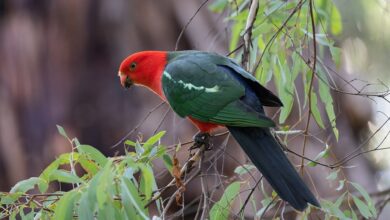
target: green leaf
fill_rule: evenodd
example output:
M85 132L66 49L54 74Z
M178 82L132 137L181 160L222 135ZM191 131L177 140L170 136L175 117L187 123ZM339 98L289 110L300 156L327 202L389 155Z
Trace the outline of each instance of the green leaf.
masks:
M334 134L336 138L336 140L338 140L339 134L338 130L336 126L336 118L334 110L333 98L330 92L329 83L327 78L322 68L318 68L318 72L320 77L319 82L319 92L321 101L324 103L326 112L330 123L333 129Z
M112 219L116 219L115 216L115 210L114 203L115 202L111 201L106 203L105 204L103 207L99 207L98 214L98 216L97 216L99 220L101 219L103 220Z
M142 173L140 185L141 191L145 194L145 198L146 200L150 200L151 196L153 191L156 190L156 185L154 177L152 168L149 166L140 166Z
M145 151L145 150L137 140L135 147L135 150L138 157L141 157Z
M61 197L56 206L56 208L54 214L54 218L52 219L61 220L66 220L73 219L73 210L75 206L75 203L78 198L80 195L77 191L73 190L68 192L67 192Z
M330 19L331 29L331 33L334 35L339 35L341 33L342 29L342 25L341 16L339 11L336 6L333 5L331 10Z
M331 54L333 63L334 62L336 66L336 67L340 67L341 63L341 52L340 48L334 46L330 46L332 47L329 47Z
M240 33L243 28L243 22L236 22L232 25L231 32L231 37L229 46L229 50L232 51L234 50L238 43L240 38Z
M335 201L334 206L339 208L343 201L344 201L345 195L348 193L346 192L345 192Z
M357 197L353 195L352 196L353 200L355 204L359 210L359 211L362 215L363 216L366 218L368 218L373 217L373 216L370 211L367 205L363 202Z
M94 213L96 213L95 212L97 208L97 188L101 180L102 171L100 172L98 172L89 182L87 190L85 193L86 193L88 198L88 202L90 206L90 211Z
M181 143L179 142L176 147L175 150L175 152L178 152L181 148Z
M311 113L313 116L318 125L323 129L325 128L324 124L322 120L320 112L318 106L317 96L315 92L312 91L311 94Z
M0 192L0 204L3 205L9 205L15 203L15 201L19 199L24 193L25 192L10 193L6 193Z
M65 170L56 170L52 172L50 176L50 181L57 181L65 183L69 183L73 184L85 182L82 179L70 172Z
M59 125L56 125L58 131L60 135L61 135L67 139L69 139L68 136L65 131L63 127Z
M81 154L88 155L88 157L89 157L96 162L102 167L104 167L108 161L107 157L103 155L100 151L93 147L89 145L79 145L77 148L78 152Z
M328 213L332 216L334 216L338 218L339 219L345 220L349 219L344 214L339 208L339 204L333 204L333 203L329 201L324 200L321 202L321 206L323 210L327 213ZM345 194L341 195L344 196Z
M325 149L319 153L317 155L313 160L313 161L310 161L306 164L310 167L314 167L317 166L317 163L315 162L314 161L317 161L322 158L327 158L329 155L329 145L326 144L325 147Z
M168 154L164 154L162 157L165 167L166 166L170 173L172 173L173 163L171 158Z
M318 161L319 159L323 158L327 158L329 155L329 145L326 145L324 150L319 153L313 160L313 161L310 161L307 163L308 166L313 167L317 165L317 163L315 162L314 161Z
M228 3L228 0L215 0L217 1L213 1L213 3L208 6L210 7L208 7L210 11L217 13L221 13L224 9Z
M339 186L335 189L338 191L342 190L343 189L345 184L345 180L340 180L339 182Z
M35 212L33 211L28 211L28 213L26 214L23 212L26 210L20 210L20 211L19 213L22 220L30 220L34 218L34 216Z
M337 178L338 174L338 172L341 170L334 170L336 171L332 171L326 178L328 180L335 180Z
M219 201L214 204L210 211L210 219L217 220L229 219L229 215L233 201L236 199L240 189L240 183L238 182L233 182L225 189L224 193Z
M22 192L23 193L27 192L27 191L32 189L36 186L34 185L41 185L42 188L45 189L45 187L43 185L45 182L45 181L37 177L31 177L31 178L18 182L15 186L11 188L10 193ZM47 189L47 186L46 188Z
M89 175L94 176L99 170L99 166L93 161L86 157L88 156L85 155L80 155L78 162L82 167Z
M276 86L278 90L279 97L284 105L281 111L279 118L279 124L283 124L291 112L293 106L294 98L294 80L295 80L287 67L287 64L282 54L279 54L279 56L275 56L273 61L276 66L275 66L274 70L274 74Z
M127 140L123 143L126 145L134 147L136 146L136 143L130 140Z
M79 219L94 219L94 204L92 203L91 202L88 197L88 193L86 192L82 194L80 200L79 199L78 213Z
M144 219L149 219L147 216L146 211L143 206L144 206L144 204L141 200L138 193L136 188L132 182L126 178L122 178L121 185L121 196L122 200L125 205L130 205L129 207L133 206L138 214ZM131 219L132 215L126 211L128 218Z
M262 204L262 208L256 212L256 216L258 217L262 216L265 211L266 211L266 210L268 206L268 210L273 208L276 203L270 204L274 201L273 200L271 197L267 197L261 201ZM272 195L274 192L273 190Z
M371 198L365 189L357 183L351 182L350 182L359 192L362 195L366 202L368 207L374 218L378 217L377 216L377 213L374 202L373 202Z
M160 131L160 132L153 136L148 139L143 145L143 147L147 149L151 147L156 143L164 136L166 132L164 131Z
M111 193L113 185L113 177L114 179L112 165L112 160L108 160L104 168L101 172L101 175L99 179L99 182L96 187L96 196L99 209L102 209L109 202L111 202Z
M68 164L71 162L73 163L78 161L79 155L77 152L74 152L70 153L66 153L61 155L54 161L48 166L45 169L39 177L49 182L52 174L55 170L57 170L60 165L63 165Z
M237 175L242 175L247 173L252 169L253 169L257 168L253 165L249 164L244 164L246 165L236 167L234 171L234 173L239 174Z

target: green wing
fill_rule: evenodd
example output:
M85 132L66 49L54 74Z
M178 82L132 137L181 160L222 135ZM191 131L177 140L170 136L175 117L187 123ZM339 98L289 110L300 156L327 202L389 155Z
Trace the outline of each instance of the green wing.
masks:
M245 95L245 87L233 77L220 69L217 65L223 65L225 60L218 56L201 52L197 53L192 52L187 54L183 53L173 58L166 67L162 79L163 92L174 111L182 117L190 116L200 121L209 122L231 126L250 127L269 127L274 126L274 122L261 112L256 111L239 99Z

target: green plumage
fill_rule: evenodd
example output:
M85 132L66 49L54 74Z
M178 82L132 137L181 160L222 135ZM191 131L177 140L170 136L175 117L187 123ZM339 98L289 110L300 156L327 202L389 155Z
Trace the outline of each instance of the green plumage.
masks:
M252 80L257 83L256 79L249 74L242 70L236 63L229 59L215 54L193 51L188 51L184 52L171 52L169 55L169 60L162 78L162 85L164 93L175 112L182 117L190 116L200 121L239 127L269 127L274 126L274 122L262 113L253 109L244 102L239 99L245 95L245 87L230 74L221 70L220 66L227 66L244 75L245 78Z
M172 52L168 54L168 62L162 77L162 86L164 94L174 111L182 117L190 116L202 122L208 122L225 125L255 165L262 173L282 199L286 200L297 210L304 210L308 203L320 207L319 203L300 177L267 127L275 126L273 121L265 116L263 106L282 106L280 100L271 92L259 84L254 77L230 59L216 54L196 51L186 51L182 52Z

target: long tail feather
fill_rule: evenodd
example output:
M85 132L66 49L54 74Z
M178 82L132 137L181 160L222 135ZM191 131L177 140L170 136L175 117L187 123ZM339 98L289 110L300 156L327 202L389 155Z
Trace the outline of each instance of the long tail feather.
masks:
M301 211L305 209L308 203L320 207L319 203L303 181L286 156L280 146L267 128L244 127L227 127L233 136L254 164L260 171L281 198L286 201L296 209Z

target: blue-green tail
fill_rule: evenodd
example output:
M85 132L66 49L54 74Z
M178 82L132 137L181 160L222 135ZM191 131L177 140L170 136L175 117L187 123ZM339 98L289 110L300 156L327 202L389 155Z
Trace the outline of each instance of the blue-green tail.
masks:
M286 201L297 210L303 211L306 208L308 203L318 207L320 206L318 202L307 186L303 181L284 153L280 145L270 133L269 129L265 128L249 127L227 127L233 136L251 160L253 164L257 167L270 184L282 199Z

